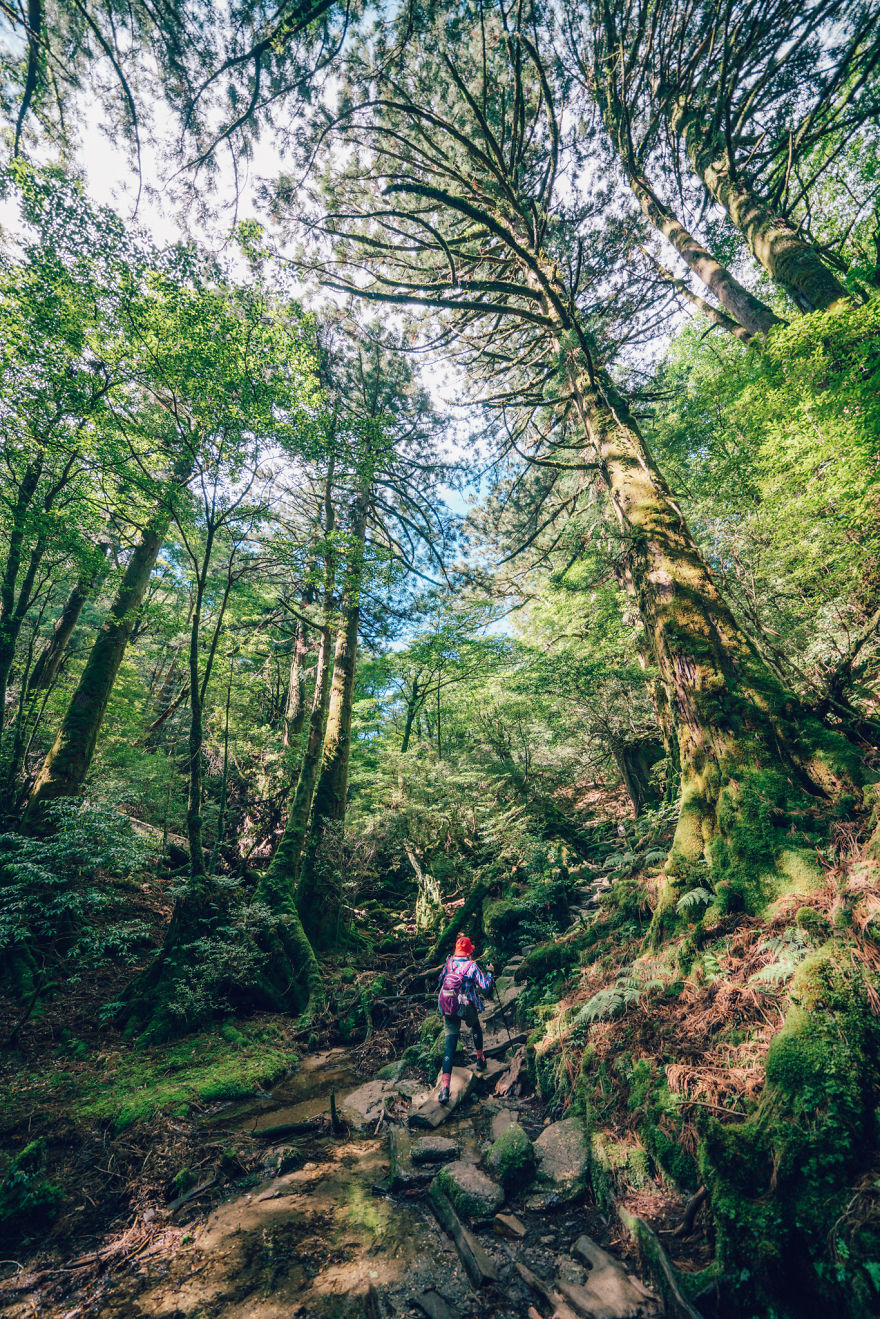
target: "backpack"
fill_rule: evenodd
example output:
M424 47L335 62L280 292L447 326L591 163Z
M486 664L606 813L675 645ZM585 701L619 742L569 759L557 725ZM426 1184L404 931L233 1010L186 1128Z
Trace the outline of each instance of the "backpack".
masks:
M448 1001L452 999L457 1006L459 1016L464 1015L465 1010L472 1002L466 991L466 985L472 965L469 959L454 965L451 957L447 962L440 990L441 996Z

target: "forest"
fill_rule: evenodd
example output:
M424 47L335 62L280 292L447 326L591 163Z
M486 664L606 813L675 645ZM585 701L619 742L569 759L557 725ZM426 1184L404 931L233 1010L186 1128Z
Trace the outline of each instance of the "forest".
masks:
M880 1311L880 2L874 0L72 0L0 0L0 1313L17 1319L395 1319L863 1319ZM455 950L469 947L486 978L482 1026L451 1038L436 995Z

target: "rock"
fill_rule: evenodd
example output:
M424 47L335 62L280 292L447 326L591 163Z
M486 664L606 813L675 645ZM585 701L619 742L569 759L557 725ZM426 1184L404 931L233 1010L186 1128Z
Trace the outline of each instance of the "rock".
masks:
M440 1136L429 1136L416 1139L411 1148L411 1158L414 1164L422 1164L436 1162L445 1162L456 1159L458 1155L458 1147L454 1141Z
M576 1283L560 1276L557 1285L560 1291L580 1313L588 1313L596 1319L634 1319L659 1313L660 1307L656 1298L639 1281L628 1274L621 1264L589 1238L582 1235L573 1246L573 1253L590 1268L584 1283Z
M396 1094L396 1088L388 1082L381 1080L372 1080L346 1096L340 1106L341 1117L354 1129L360 1131L375 1127L385 1110L385 1100Z
M416 1306L420 1308L431 1319L455 1319L455 1313L440 1294L432 1290L414 1298Z
M493 1227L497 1235L518 1241L523 1239L527 1233L526 1227L515 1215L499 1213L493 1218Z
M407 1064L402 1059L395 1062L391 1062L379 1070L375 1075L374 1079L379 1080L394 1082L398 1081Z
M419 1127L435 1128L443 1123L450 1115L470 1094L475 1082L474 1073L468 1069L455 1067L451 1074L450 1097L446 1105L440 1105L437 1100L440 1086L440 1075L430 1091L425 1091L413 1097L411 1110L408 1119L409 1125Z
M511 1110L503 1108L493 1115L491 1122L491 1137L493 1142L497 1141L502 1134L513 1124L517 1121L516 1114Z
M507 1191L524 1189L534 1175L535 1153L532 1143L522 1126L517 1122L513 1122L507 1128L493 1143L487 1156L486 1163L489 1168L499 1179Z
M539 1186L545 1192L550 1192L561 1202L573 1199L585 1190L588 1182L590 1155L588 1138L583 1124L579 1118L571 1117L552 1123L543 1130L534 1145L534 1153L537 1160Z
M285 1175L301 1168L305 1162L305 1154L295 1146L268 1151L263 1164L263 1170L266 1176L272 1178Z
M486 1066L483 1072L475 1072L475 1084L482 1092L491 1091L509 1068L509 1064L496 1058L487 1058Z
M467 1218L478 1219L493 1216L504 1201L504 1194L500 1186L474 1165L460 1160L442 1167L437 1176L436 1183L448 1197L457 1212Z

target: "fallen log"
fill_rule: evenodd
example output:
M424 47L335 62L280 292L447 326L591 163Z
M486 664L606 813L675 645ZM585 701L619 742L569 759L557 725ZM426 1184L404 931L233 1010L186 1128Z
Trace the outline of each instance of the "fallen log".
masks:
M432 1208L441 1226L453 1240L472 1285L477 1288L489 1283L498 1284L499 1278L496 1266L480 1242L461 1222L449 1199L435 1180L429 1187L428 1196Z

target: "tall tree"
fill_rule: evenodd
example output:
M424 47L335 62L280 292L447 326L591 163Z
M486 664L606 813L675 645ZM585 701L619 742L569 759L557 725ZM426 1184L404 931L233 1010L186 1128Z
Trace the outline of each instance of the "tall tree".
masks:
M846 298L846 290L821 247L809 238L811 194L849 139L876 125L880 52L873 6L837 0L812 0L798 5L771 0L687 4L676 0L594 0L585 12L569 7L571 47L583 69L583 51L592 51L590 77L627 175L650 219L670 238L694 270L695 253L673 237L668 211L646 178L654 168L685 196L687 175L692 170L707 196L722 208L756 260L803 311L828 308ZM715 290L735 317L734 305L758 329L764 312L715 271ZM834 151L817 149L832 141Z
M599 345L613 353L614 306L605 318L607 273L590 255L585 240L593 209L570 185L579 148L572 122L562 112L566 78L551 56L552 42L533 8L476 2L429 12L403 56L394 58L381 33L358 51L332 137L345 142L348 166L329 180L335 202L319 221L334 243L334 263L322 266L325 283L379 303L428 306L445 316L445 333L472 375L488 382L483 398L509 417L531 460L580 472L582 486L593 482L609 497L619 528L625 581L638 606L661 682L667 717L674 728L682 774L682 805L668 873L686 877L693 865L707 860L726 876L740 872L750 856L751 815L762 792L830 795L858 789L866 773L843 741L830 735L775 678L735 621L640 433L631 406L599 355Z

